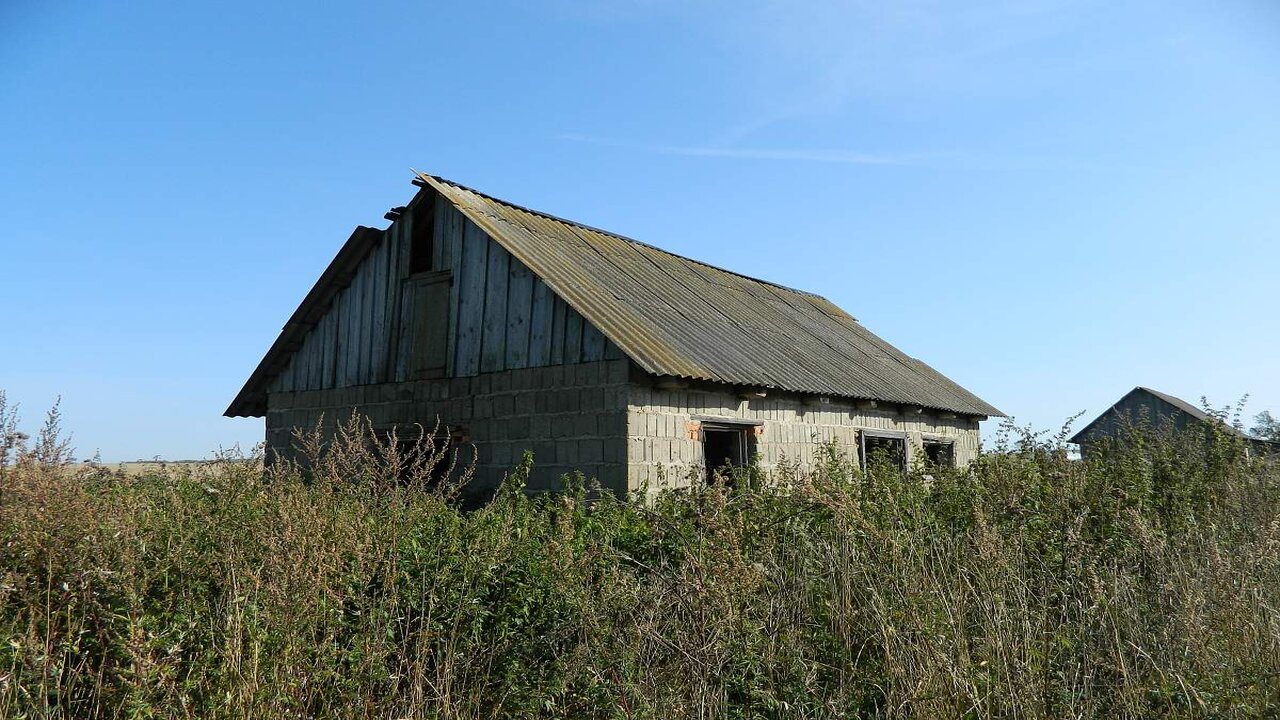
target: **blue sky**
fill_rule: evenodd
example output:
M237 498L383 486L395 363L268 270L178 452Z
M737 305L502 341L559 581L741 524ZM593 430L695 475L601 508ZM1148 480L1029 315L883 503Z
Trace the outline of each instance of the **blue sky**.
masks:
M1280 410L1280 202L1280 4L1263 1L907 3L680 0L303 3L44 2L0 2L0 283L6 308L0 354L0 386L32 426L57 395L81 456L187 458L262 439L262 421L223 419L221 413L314 280L356 224L383 226L382 213L412 196L409 167L440 174L512 201L601 226L704 261L826 295L878 333L1024 422L1050 429L1075 412L1097 413L1135 384L1222 406L1250 393L1249 413Z

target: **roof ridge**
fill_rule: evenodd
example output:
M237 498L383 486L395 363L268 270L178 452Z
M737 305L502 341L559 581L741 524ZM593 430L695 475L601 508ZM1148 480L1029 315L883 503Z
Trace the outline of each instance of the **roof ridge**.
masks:
M415 171L418 176L425 175L437 181L450 185L509 207L567 225L606 235L627 242L654 250L701 266L805 296L826 299L819 294L748 275L693 258L611 231L562 217L543 211L514 203L443 177Z

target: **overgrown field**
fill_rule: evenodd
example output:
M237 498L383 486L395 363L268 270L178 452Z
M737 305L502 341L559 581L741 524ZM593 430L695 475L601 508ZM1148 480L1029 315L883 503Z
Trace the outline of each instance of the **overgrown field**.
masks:
M967 471L863 472L836 447L819 472L738 478L737 485L661 495L648 504L592 495L588 482L568 478L563 493L528 499L518 469L491 504L469 512L450 502L455 486L424 489L425 469L370 445L353 424L342 441L315 447L307 482L294 469L228 461L137 476L65 467L65 449L50 432L0 464L0 709L1 717L398 718L1275 717L1280 704L1280 469L1246 457L1235 439L1140 433L1135 447L1086 462L1068 460L1060 439L1015 432Z

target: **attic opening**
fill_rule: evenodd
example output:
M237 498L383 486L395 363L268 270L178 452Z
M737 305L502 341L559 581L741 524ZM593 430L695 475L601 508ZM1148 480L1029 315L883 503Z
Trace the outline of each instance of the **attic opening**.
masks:
M435 270L435 206L434 197L418 206L412 217L409 256L409 275Z
M907 468L906 461L907 453L906 438L905 434L900 433L869 431L863 431L860 435L860 458L862 467L864 471L883 465L895 467L905 474Z
M712 482L717 472L727 477L732 469L747 467L755 451L755 426L730 423L704 423L702 425L702 434L706 480Z

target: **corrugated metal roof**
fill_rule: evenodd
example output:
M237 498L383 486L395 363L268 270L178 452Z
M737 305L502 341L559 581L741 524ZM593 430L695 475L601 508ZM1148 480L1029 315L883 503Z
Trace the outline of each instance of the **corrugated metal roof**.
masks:
M1001 412L920 361L907 356L867 330L852 317L822 297L742 275L679 256L632 239L508 203L444 179L420 174L420 183L432 187L521 261L646 371L653 374L824 395L884 401L981 416L998 416Z

